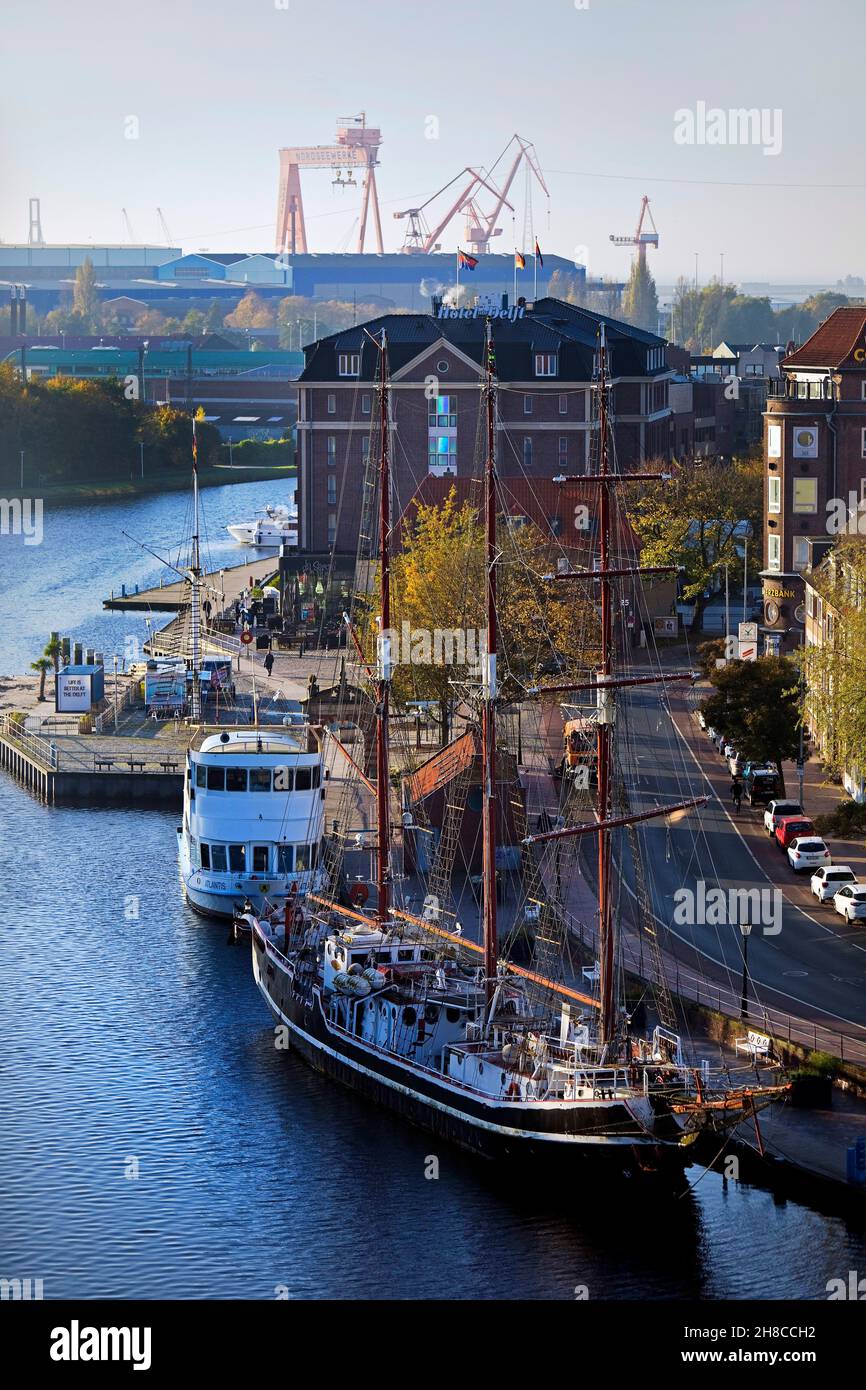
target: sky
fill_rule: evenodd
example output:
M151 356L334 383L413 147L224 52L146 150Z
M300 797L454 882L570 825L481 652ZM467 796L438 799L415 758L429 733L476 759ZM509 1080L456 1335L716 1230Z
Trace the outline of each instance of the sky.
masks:
M187 250L269 250L274 244L279 146L332 143L337 119L361 112L384 133L378 177L386 251L400 249L405 223L392 215L431 196L467 165L489 168L515 131L534 144L550 197L533 187L531 224L542 248L587 264L591 274L625 278L631 250L611 245L609 234L633 232L642 195L648 194L661 239L649 262L660 285L696 273L701 284L722 272L728 282L810 283L866 273L866 171L862 85L866 6L862 0L789 0L781 7L734 0L434 0L151 0L132 7L113 0L3 0L4 58L0 98L0 240L27 240L27 198L39 195L46 242L128 242L121 210L126 208L136 242L164 244L155 209L162 208L173 243ZM360 189L335 188L328 170L306 174L303 192L310 249L328 252L353 248ZM526 249L525 179L515 180L516 217L505 212L497 250ZM744 135L726 113L743 108L763 111L763 130ZM446 250L465 242L458 218L441 238ZM448 204L445 194L428 211L431 218Z

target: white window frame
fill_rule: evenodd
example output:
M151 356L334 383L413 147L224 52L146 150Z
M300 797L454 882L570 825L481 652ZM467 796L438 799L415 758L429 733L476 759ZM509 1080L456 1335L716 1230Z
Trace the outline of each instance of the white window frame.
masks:
M336 513L329 513L327 521L327 543L332 546L336 543L337 527L337 522Z
M866 426L861 429L861 457L866 459Z
M327 505L332 506L336 506L337 502L336 479L336 474L329 474L327 477Z
M768 503L767 508L768 512L777 514L781 512L781 478L777 475L770 475L768 479Z
M559 415L568 415L568 398L566 393L561 393L559 396Z
M557 354L548 352L536 352L534 356L535 360L535 377L556 377L558 374L558 367Z
M808 546L810 538L808 535L794 535L792 538L792 569L800 571L808 566L809 558ZM804 557L800 563L797 557L798 549L802 552Z
M769 571L777 573L781 571L781 537L778 535L768 535L768 541L767 556L768 558L767 567Z
M327 412L330 416L336 414L336 395L333 393L329 393L327 397Z
M524 393L523 400L523 412L524 416L531 416L533 413L533 399L531 394Z
M341 377L358 377L360 373L360 352L355 352L347 351L338 353L338 375Z
M337 439L336 435L328 435L326 438L326 450L327 464L330 468L336 466Z

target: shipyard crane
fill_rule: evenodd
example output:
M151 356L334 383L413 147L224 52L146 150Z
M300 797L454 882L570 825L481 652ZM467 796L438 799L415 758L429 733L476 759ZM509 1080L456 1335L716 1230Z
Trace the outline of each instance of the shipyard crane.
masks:
M646 254L648 246L659 247L659 236L651 213L649 209L649 198L645 195L642 200L640 214L636 230L632 236L621 236L610 234L610 241L616 245L621 246L629 245L636 247L639 261L642 268L646 266ZM652 231L643 231L644 219L648 219Z
M540 167L534 145L515 133L489 171L491 177L500 163L516 143L517 149L492 213L485 219L478 219L475 225L467 225L467 239L473 254L482 254L487 251L490 238L502 232L496 225L504 206L512 209L507 197L520 166L524 162L549 199L550 195Z
M168 247L172 246L172 240L170 232L161 208L157 207L156 211L165 240Z
M357 248L359 254L364 252L368 215L372 208L377 251L384 252L375 170L382 141L381 129L367 127L365 111L353 117L339 118L334 144L309 147L280 148L280 173L276 233L276 249L278 253L304 254L308 252L300 178L301 170L328 169L337 171L333 183L339 186L356 186L353 170L364 170L362 199ZM345 168L346 178L341 177Z
M129 217L126 209L122 207L121 211L124 224L130 244L136 244L137 240Z
M470 251L475 254L476 250L470 233L475 231L482 218L475 200L483 187L497 199L497 206L513 209L498 189L477 170L468 165L445 185L418 207L394 212L395 219L409 218L409 225L406 232L402 252L410 254L425 254L441 249L439 237L454 217L464 211L467 215L467 239ZM434 229L430 230L423 212L427 207L466 175L470 178Z

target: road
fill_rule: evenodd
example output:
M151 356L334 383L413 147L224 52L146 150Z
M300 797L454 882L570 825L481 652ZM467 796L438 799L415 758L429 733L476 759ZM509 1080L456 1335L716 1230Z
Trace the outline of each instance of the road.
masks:
M809 891L808 877L799 882L761 828L762 811L743 809L736 824L728 812L729 774L690 712L700 701L699 691L672 691L670 714L663 708L664 694L649 687L623 693L618 739L625 747L624 771L633 788L632 807L635 811L662 802L708 793L710 799L703 811L682 817L673 827L654 822L638 829L658 919L666 928L666 952L683 964L696 966L736 997L742 976L741 913L735 909L727 921L715 922L683 900L678 916L692 919L674 922L677 890L691 889L698 909L699 880L709 889L764 889L764 925L753 927L748 944L749 975L761 1003L866 1040L866 928L846 925L830 906L819 906ZM635 886L628 851L621 846L625 893L633 900ZM833 855L837 862L849 862L850 856Z

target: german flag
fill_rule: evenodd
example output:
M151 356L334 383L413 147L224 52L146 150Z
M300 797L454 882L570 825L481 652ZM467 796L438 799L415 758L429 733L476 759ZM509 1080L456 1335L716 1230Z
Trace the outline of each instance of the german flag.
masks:
M525 257L521 252L515 251L515 265L517 270L524 270L526 264Z
M536 237L535 244L535 250L534 254L540 266L543 268L544 263L543 258L539 244Z
M458 265L460 269L464 269L474 271L478 263L478 259L458 249Z

